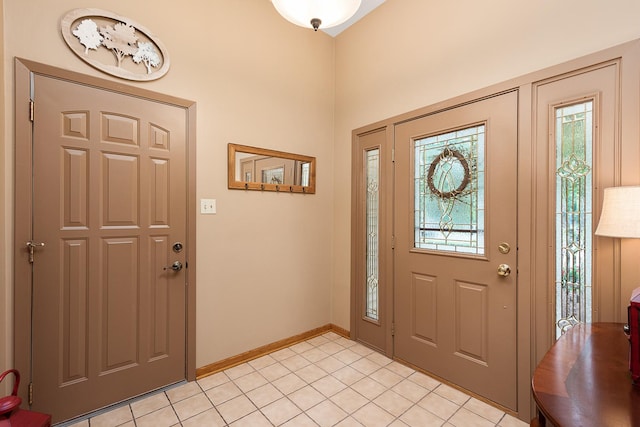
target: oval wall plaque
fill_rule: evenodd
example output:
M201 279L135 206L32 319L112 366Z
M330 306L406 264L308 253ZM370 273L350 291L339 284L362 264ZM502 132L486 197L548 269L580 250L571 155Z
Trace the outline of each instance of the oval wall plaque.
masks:
M84 61L101 71L120 78L138 81L148 81L157 79L165 75L168 71L170 63L166 49L160 41L145 28L131 20L108 11L97 9L74 9L61 19L61 29L64 40L74 53Z

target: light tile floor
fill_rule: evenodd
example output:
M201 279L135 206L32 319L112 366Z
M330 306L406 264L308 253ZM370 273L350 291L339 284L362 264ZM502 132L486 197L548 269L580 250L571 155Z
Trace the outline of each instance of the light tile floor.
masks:
M284 426L315 427L336 426L343 427L360 426L425 427L432 426L523 427L529 425L496 408L354 342L330 332L216 374L151 395L67 427L163 427L184 426L241 427Z

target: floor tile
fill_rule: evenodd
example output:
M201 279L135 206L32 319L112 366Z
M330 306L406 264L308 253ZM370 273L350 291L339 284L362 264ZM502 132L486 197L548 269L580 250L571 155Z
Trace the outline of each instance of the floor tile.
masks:
M239 419L257 410L257 408L245 395L241 395L223 403L216 407L225 421L230 424Z
M271 365L277 362L276 358L275 360L271 355L266 355L261 357L260 357L249 362L248 362L254 369L259 370Z
M441 383L437 380L429 376L419 372L414 372L416 373L411 374L407 379L429 390L433 390L438 387Z
M224 427L227 425L218 412L214 407L193 417L186 420L182 421L182 427L200 427L204 426L211 427Z
M295 372L296 375L308 383L312 383L328 375L325 371L318 367L312 364L296 371Z
M127 405L115 409L92 418L90 423L92 427L113 427L118 426L133 419L133 416L130 407Z
M470 398L463 406L464 408L478 415L479 415L495 424L497 424L502 418L505 415L504 412L490 405L475 398Z
M272 427L272 423L259 411L256 411L234 422L229 426L233 427Z
M431 392L427 389L407 379L405 379L393 387L392 390L404 397L415 403L416 403L426 396Z
M435 393L461 406L468 400L470 399L470 396L454 388L444 384L440 384L434 391Z
M342 362L332 356L329 356L317 362L316 365L328 373L332 373L336 371L345 367L346 365Z
M319 350L321 350L327 354L332 355L333 355L342 351L345 349L343 346L335 342L328 342L318 347Z
M413 406L413 402L412 402L391 390L387 390L375 399L373 402L380 407L391 414L395 417L402 415L406 410Z
M462 408L454 414L448 421L451 424L457 427L466 427L470 426L477 427L493 427L496 425L488 420L466 409Z
M362 358L350 364L350 366L364 374L369 375L378 370L381 369L381 366L374 362L366 358Z
M403 422L409 426L432 427L439 427L444 425L445 421L433 413L421 407L417 406L412 407L400 417Z
M219 405L238 396L242 394L242 392L233 382L229 382L213 388L205 392L206 394L214 405Z
M136 419L135 424L138 427L169 427L173 426L177 424L179 425L179 421L172 407L167 407L154 412L153 412L142 417Z
M530 425L508 414L505 414L505 415L502 419L498 424L499 427L527 427Z
M317 348L312 349L300 354L303 357L309 361L313 363L317 363L319 361L328 357L329 355L321 350Z
M233 381L239 389L246 393L252 390L268 383L264 376L259 373L255 371L243 376L238 378Z
M261 408L283 397L283 394L270 383L268 383L251 391L247 393L247 397L259 408Z
M310 384L326 397L330 397L339 392L343 390L347 387L346 385L335 378L331 376L326 376Z
M299 354L310 350L314 348L315 347L311 344L307 342L302 342L291 346L289 348L293 351Z
M346 349L342 351L335 354L334 357L346 364L350 364L362 358L362 356L356 353L350 349Z
M187 398L193 396L202 392L202 390L199 386L197 382L189 382L185 384L168 390L167 389L166 393L171 403L175 403Z
M336 425L335 427L367 427L365 426L364 426L359 422L353 418L354 417L349 416L337 424Z
M304 367L311 365L311 362L307 359L298 354L297 354L289 358L282 360L280 363L290 371L296 371Z
M302 411L292 401L285 397L284 397L261 409L262 413L275 425L278 426L298 416Z
M416 372L415 370L395 361L394 361L384 367L388 369L405 378L409 377L411 375Z
M276 380L292 372L280 363L275 363L259 370L259 373L266 379L271 382Z
M248 363L243 364L239 365L224 371L228 377L232 380L236 379L243 376L256 370Z
M400 382L403 378L399 375L391 371L386 368L382 368L372 373L369 377L377 381L387 388L391 388Z
M478 399L374 351L367 347L333 333L327 333L189 383L185 383L134 401L68 427L281 427L375 427L379 426L398 427L526 427L528 424Z
M140 400L131 403L131 409L134 418L138 418L142 416L152 412L170 405L170 402L165 393L161 392L162 393L156 393L150 396Z
M314 388L312 386L308 385L286 396L301 409L305 411L321 402L327 398L324 395Z
M373 403L369 403L353 414L354 418L365 426L368 427L386 427L394 420L394 416L392 415Z
M211 402L203 392L199 394L183 400L173 405L173 407L178 417L178 419L182 421L206 411L212 408L213 406Z
M431 412L441 418L445 420L449 419L454 413L460 409L460 406L449 400L435 393L431 393L422 400L417 405Z
M370 400L374 399L387 390L383 385L375 381L368 377L366 377L350 386L362 395Z
M341 409L334 403L328 400L326 400L306 411L307 415L311 418L321 427L327 427L332 426L347 417L347 413Z
M295 391L307 385L308 384L295 374L291 373L287 375L274 381L273 384L279 391L286 395Z
M330 398L330 400L347 413L351 414L367 404L370 401L364 397L359 393L350 388L345 388L347 389L341 391Z
M230 381L227 375L223 372L219 372L200 379L196 381L201 388L201 389L205 391L217 386L218 386Z
M331 375L347 385L350 385L364 378L366 376L360 372L349 366L345 366L345 367L338 370L332 373Z
M306 414L303 413L290 420L283 424L282 423L282 427L317 427L318 425Z

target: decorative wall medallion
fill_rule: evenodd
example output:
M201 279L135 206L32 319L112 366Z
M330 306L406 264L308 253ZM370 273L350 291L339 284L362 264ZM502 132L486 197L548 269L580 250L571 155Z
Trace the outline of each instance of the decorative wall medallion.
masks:
M66 14L61 21L61 30L65 41L72 51L84 61L101 71L120 78L138 81L148 81L157 79L167 74L170 64L165 46L145 28L131 20L108 11L97 9L75 9Z

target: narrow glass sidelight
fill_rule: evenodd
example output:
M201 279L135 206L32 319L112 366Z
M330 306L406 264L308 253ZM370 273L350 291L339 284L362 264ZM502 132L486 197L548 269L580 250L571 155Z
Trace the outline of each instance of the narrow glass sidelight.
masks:
M593 152L594 125L593 119L593 101L555 108L555 290L556 310L555 308L556 338L576 324L591 322L592 304L592 258Z
M379 321L379 292L378 288L379 278L379 193L380 167L380 148L369 150L365 154L366 174L366 282L366 300L365 317L375 321Z
M485 125L482 124L424 138L414 141L414 248L464 254L485 255L485 216L484 188L485 176Z

